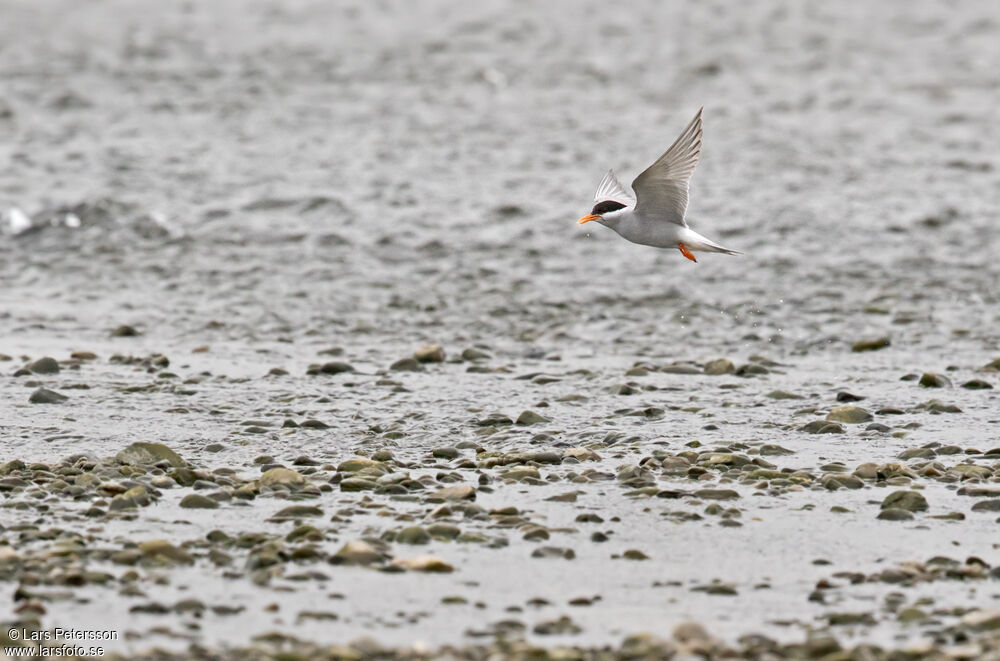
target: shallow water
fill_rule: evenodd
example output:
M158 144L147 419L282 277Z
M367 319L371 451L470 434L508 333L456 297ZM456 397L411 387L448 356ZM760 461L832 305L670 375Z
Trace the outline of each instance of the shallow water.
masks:
M1000 355L997 122L1000 14L987 3L949 6L935 2L809 6L777 1L736 8L720 3L652 3L628 12L564 3L387 3L225 2L189 6L118 2L11 4L0 30L0 209L23 208L35 227L0 236L0 354L4 458L51 463L80 452L107 458L135 440L159 440L199 468L229 467L254 478L260 454L288 465L300 454L334 466L360 450L390 449L414 476L455 470L472 485L482 472L497 481L475 501L487 509L514 506L554 532L542 543L474 519L460 526L509 539L506 547L436 542L427 547L393 546L397 557L432 552L456 566L451 575L390 574L321 564L327 581L227 579L206 561L170 572L168 586L143 577L144 598L170 604L186 596L248 607L231 616L128 615L138 601L95 586L76 590L77 599L47 603L44 626L120 621L141 635L122 646L240 643L269 628L329 643L368 634L387 644L467 642L499 620L519 619L539 642L611 643L634 631L665 632L692 618L724 640L755 632L796 640L831 612L873 611L877 625L853 627L854 638L891 646L927 636L927 627L901 626L880 604L897 586L873 582L838 589L827 605L806 601L816 582L838 571L871 572L939 555L998 563L995 513L974 512L952 483L918 479L931 509L910 522L876 521L880 501L895 487L768 493L735 483L655 475L659 488L737 488L741 527L721 527L700 501L631 497L618 481L569 484L566 473L591 468L612 473L653 453L773 442L795 452L766 460L819 475L821 464L891 463L905 449L936 443L980 451L938 460L995 467L1000 439L996 373L979 370ZM692 186L689 220L701 233L747 253L738 259L708 254L698 262L624 242L608 230L574 225L608 166L628 180L664 149L699 106L705 105L705 147ZM126 539L200 540L210 529L288 532L294 524L264 521L289 502L265 498L206 512L176 508L188 488L171 490L134 519L86 520L67 512L90 504L53 500L51 512L5 509L3 523L90 530L97 546L120 548ZM499 481L495 469L456 468L428 453L466 440L495 452L594 447L602 461L539 467L561 481L535 486ZM435 506L335 489L308 503L325 508L326 554L349 540L411 525L368 513L331 525L329 514L362 498L420 519ZM846 424L846 434L804 434L798 427L826 415L840 390L860 395L869 412L895 406L904 414L874 416L897 435ZM990 606L998 584L938 581L904 590L907 604L932 595L938 608ZM703 363L722 356L739 365L777 363L750 378L663 373L626 377L633 364ZM66 358L77 349L99 356L53 376L10 376L30 358ZM429 342L442 343L452 360L417 373L385 370ZM514 418L530 408L550 422L486 433L475 422L496 411ZM175 378L108 361L113 354L143 356L167 354ZM901 376L945 373L955 386L979 377L993 390L925 389ZM566 614L583 630L573 636L536 636L533 625ZM357 374L307 377L308 364L349 361ZM71 398L59 406L27 403L38 382ZM469 373L459 354L483 346L491 372ZM852 342L884 335L893 343L879 352L853 353ZM573 547L574 560L530 558L533 548ZM716 578L736 588L736 597L690 591ZM284 419L320 419L329 429L281 429ZM933 398L961 408L960 414L917 410ZM335 611L337 621L297 621L297 612ZM634 547L651 556L644 563L610 558ZM593 510L605 523L575 524L577 513ZM603 545L589 542L591 528L614 531ZM679 523L663 514L700 512L704 519ZM590 607L567 606L573 596L602 596ZM138 328L137 337L110 337L120 323ZM543 500L577 488L576 504ZM245 421L269 421L263 434L247 433ZM469 605L443 606L445 595L464 595ZM175 631L172 642L148 632L159 625ZM535 372L556 377L546 384L518 378ZM776 389L803 396L793 401L766 397ZM928 519L957 510L965 521ZM621 413L660 407L651 417Z

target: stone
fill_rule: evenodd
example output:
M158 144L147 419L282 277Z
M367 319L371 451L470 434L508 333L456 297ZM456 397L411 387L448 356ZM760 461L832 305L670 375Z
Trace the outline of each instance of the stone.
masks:
M910 512L925 511L928 509L928 503L925 497L918 492L910 490L898 490L888 495L883 501L881 505L881 509L902 509Z
M704 366L704 373L708 375L714 375L733 374L736 370L735 365L729 360L723 358L709 361Z
M623 559L634 560L648 560L650 557L640 550L636 549L627 549L622 555Z
M113 337L129 337L138 336L140 333L133 327L126 324L122 324L112 330L110 334Z
M430 542L432 538L431 534L422 526L416 525L402 529L395 535L395 542L403 544L426 544Z
M926 372L919 378L919 385L923 387L932 388L938 388L949 387L952 385L950 379L943 375L931 372Z
M1000 512L1000 499L989 499L976 502L971 509L975 512Z
M389 369L393 371L415 372L424 370L424 368L420 362L416 359L411 357L407 357L399 360L391 364Z
M890 508L881 510L877 518L881 520L898 521L905 521L912 520L914 517L912 513L906 510L897 508Z
M166 540L160 539L156 539L143 542L139 544L138 549L144 558L163 564L189 564L193 562L192 556L185 550L175 546Z
M367 469L376 469L385 473L386 468L384 463L366 457L356 456L340 463L337 467L337 472L351 473L358 472Z
M203 509L215 509L219 507L219 503L211 498L200 494L189 494L180 501L180 508Z
M476 496L476 489L470 485L453 485L455 486L446 487L436 492L430 496L429 500L434 501L469 500L475 500Z
M363 566L385 562L388 558L388 554L366 541L362 540L352 540L343 545L330 559L331 564L361 565Z
M857 352L876 351L887 347L891 345L891 338L885 336L872 339L866 339L855 341L852 345L852 351Z
M341 492L353 492L378 489L379 485L377 481L368 479L361 477L351 477L341 480L340 485Z
M860 407L852 405L846 405L833 408L826 417L827 421L849 424L858 424L871 421L875 418L870 412Z
M965 389L976 390L980 390L991 389L994 387L990 383L984 380L980 379L972 379L962 384L961 387Z
M413 571L431 573L449 573L455 570L452 565L435 556L429 555L423 555L410 558L402 559L398 559L393 562L392 566L408 571Z
M304 485L307 481L303 475L294 470L281 467L276 467L268 470L262 474L258 481L261 486L270 486L280 484L298 486Z
M315 506L301 505L294 505L282 509L273 515L270 520L273 521L282 521L295 520L303 518L309 518L322 516L324 512L321 508Z
M469 361L471 362L489 360L492 356L488 353L476 348L468 348L462 351L461 358L465 361Z
M550 422L548 419L530 410L524 410L519 416L516 421L516 425L527 426L543 423Z
M166 461L172 467L178 468L186 466L186 462L177 454L164 444L152 442L136 442L131 444L117 454L115 460L120 464L137 466L157 464L162 461Z
M799 430L808 433L815 434L844 433L844 428L836 422L825 420L814 420L800 427Z
M698 498L710 500L727 500L738 499L740 496L738 492L734 490L724 489L703 489L701 490L695 491L693 495Z
M26 367L27 369L36 374L56 374L60 372L60 367L57 361L50 357L44 357L30 363Z
M44 388L39 388L30 395L29 400L30 403L39 404L52 404L65 402L69 399L68 397L55 391Z
M961 621L963 625L975 631L991 631L1000 630L1000 610L976 610L963 616Z
M441 344L430 344L419 348L414 353L414 358L421 363L438 363L446 361L446 354Z
M311 365L307 370L307 375L326 374L330 374L353 373L357 370L350 364L342 361L332 361L317 365Z

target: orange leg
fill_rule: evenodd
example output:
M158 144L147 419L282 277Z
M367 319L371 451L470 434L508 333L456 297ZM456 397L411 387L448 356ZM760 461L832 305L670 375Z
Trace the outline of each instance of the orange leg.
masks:
M678 245L679 249L683 256L692 261L697 262L695 256L688 249L683 242L679 242Z

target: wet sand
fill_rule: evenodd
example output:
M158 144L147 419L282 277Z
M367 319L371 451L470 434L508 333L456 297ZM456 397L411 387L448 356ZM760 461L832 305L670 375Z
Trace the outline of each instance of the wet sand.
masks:
M246 659L282 648L315 658L365 636L357 656L450 648L455 656L528 655L527 645L616 654L817 657L840 648L879 655L906 648L913 657L989 658L998 648L1000 456L997 199L999 13L987 4L792 4L645 3L629 14L595 3L524 4L235 2L195 3L11 3L0 28L0 355L0 578L9 596L1 619L16 628L116 627L110 650L132 659L157 647L191 658L225 649ZM683 257L623 242L609 230L575 225L607 167L628 181L664 149L700 105L705 105L705 146L692 186L689 219L695 229L746 255ZM124 451L136 442L163 444L151 456Z

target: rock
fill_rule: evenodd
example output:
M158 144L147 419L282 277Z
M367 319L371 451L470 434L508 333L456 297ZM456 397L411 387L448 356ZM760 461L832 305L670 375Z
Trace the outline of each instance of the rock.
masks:
M30 395L29 400L30 403L41 404L48 404L61 403L66 401L70 398L60 393L44 388L39 388Z
M387 553L368 542L363 540L353 540L346 543L329 559L332 564L360 565L364 566L386 561L389 557Z
M530 410L524 410L519 416L516 421L516 425L528 426L536 424L551 422L548 419Z
M340 489L344 492L353 492L378 489L379 485L377 481L361 477L351 477L340 480Z
M135 442L119 452L115 458L119 464L132 465L152 465L165 460L172 467L178 468L186 466L186 462L178 455L164 444L152 442Z
M391 566L410 571L414 571L430 573L449 573L455 570L452 565L435 556L429 555L424 555L411 558L402 559L398 559L393 562Z
M689 621L678 624L674 629L672 634L674 639L682 643L703 642L708 642L712 640L708 633L701 624Z
M328 374L354 373L356 370L351 364L341 361L331 361L326 363L310 365L307 371L307 375Z
M489 360L492 356L488 353L476 348L468 348L462 351L461 358L465 361L469 361L471 362Z
M627 549L622 555L623 559L634 560L648 560L650 557L640 550L636 549Z
M277 467L268 470L262 474L258 481L261 486L270 486L279 484L299 486L304 485L307 481L303 475L294 470L281 467Z
M388 368L393 371L400 371L411 372L422 371L425 369L418 360L412 357L408 357L396 361Z
M919 378L919 385L930 388L938 388L949 387L952 385L950 380L946 376L931 372L926 372Z
M775 444L762 444L759 449L760 456L778 456L794 454L794 451Z
M899 490L892 493L884 499L881 505L881 509L902 509L910 512L925 511L928 509L928 503L925 497L918 492L909 490Z
M419 348L414 353L413 357L420 363L438 363L446 361L446 354L441 344L430 344Z
M897 508L890 508L881 510L877 518L881 520L898 521L905 521L912 520L914 517L912 513L906 510Z
M991 631L1000 630L1000 610L976 610L963 616L961 621L963 625L975 631Z
M772 399L781 400L799 400L804 398L800 395L781 390L775 390L766 394L765 396Z
M189 564L193 562L192 556L185 550L175 546L167 541L162 539L156 539L143 542L139 544L138 549L144 558L163 564Z
M836 396L836 401L841 402L854 402L861 401L866 398L846 391L839 391Z
M563 458L572 458L578 461L600 461L601 457L594 451L580 447L576 447L572 448L569 448L563 451Z
M476 496L476 489L470 485L456 485L444 488L436 492L429 497L429 500L434 501L467 500L475 500Z
M1000 512L1000 499L989 499L976 502L971 509L976 512Z
M385 472L386 468L384 463L366 457L356 456L340 463L337 467L338 472L352 473L361 471L370 468L379 470Z
M738 492L734 490L724 489L703 489L701 490L695 491L693 495L698 498L710 500L727 500L738 499L740 496Z
M205 509L215 509L219 507L219 503L211 498L200 494L189 494L180 501L180 508Z
M324 512L321 508L315 506L299 505L294 505L282 509L273 515L270 520L273 521L285 521L322 516Z
M858 424L871 421L875 418L870 412L860 407L852 405L846 405L833 408L826 417L827 421L849 424Z
M882 349L891 345L891 340L888 336L878 337L878 338L855 341L852 345L852 351L857 352L875 351Z
M992 389L993 387L990 383L984 380L980 379L973 379L962 384L961 387L965 389L975 390Z
M431 534L427 530L421 526L415 525L403 529L398 532L395 537L395 542L403 544L426 544L430 542L432 538Z
M56 360L50 357L44 357L30 363L25 368L36 374L56 374L60 372L60 366Z
M460 452L456 447L446 447L434 448L431 452L432 457L444 459L454 459L460 457Z
M110 332L111 337L129 337L138 336L140 333L133 327L123 323Z
M719 375L736 373L735 365L729 359L718 359L707 362L704 366L704 373L708 375Z
M838 433L844 433L844 428L839 424L835 422L824 420L816 420L799 427L799 430L808 433L815 434Z

